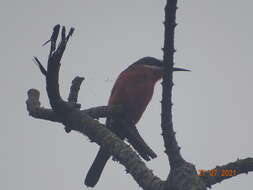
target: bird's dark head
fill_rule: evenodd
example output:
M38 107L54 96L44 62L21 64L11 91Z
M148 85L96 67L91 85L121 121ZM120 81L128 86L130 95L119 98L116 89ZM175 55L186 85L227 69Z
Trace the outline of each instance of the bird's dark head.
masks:
M151 75L152 74L156 76L154 77L158 79L162 78L164 68L163 65L163 61L153 57L144 57L138 60L128 67L128 69L137 69L144 72L144 71L147 72L149 71ZM174 71L191 71L186 69L181 68L174 67L173 70Z
M153 57L144 57L140 59L135 62L131 65L128 67L131 68L146 67L147 68L161 70L162 68L162 61Z

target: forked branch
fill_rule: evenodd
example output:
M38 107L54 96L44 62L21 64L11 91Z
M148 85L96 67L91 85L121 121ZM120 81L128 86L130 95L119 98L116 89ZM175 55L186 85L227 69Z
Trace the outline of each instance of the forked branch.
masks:
M48 61L47 70L43 67L38 58L35 58L35 62L39 65L42 74L46 76L46 88L52 110L43 108L40 107L39 96L39 91L32 89L28 91L27 109L32 116L62 123L67 127L67 131L74 130L80 132L85 135L88 136L91 141L95 142L99 145L105 147L119 162L125 166L127 171L131 174L138 184L144 189L162 189L164 182L154 175L152 171L147 168L145 164L133 150L118 137L96 120L93 119L90 115L94 117L106 116L115 109L122 114L122 109L120 112L120 106L94 108L80 111L80 106L77 102L78 92L83 79L80 78L73 82L68 101L64 101L60 96L58 80L59 76L60 62L69 38L73 33L74 29L71 29L66 37L66 32L65 27L62 28L61 35L61 40L57 48L56 47L57 38L60 31L60 25L56 25L50 40L51 46ZM148 156L152 157L152 153Z

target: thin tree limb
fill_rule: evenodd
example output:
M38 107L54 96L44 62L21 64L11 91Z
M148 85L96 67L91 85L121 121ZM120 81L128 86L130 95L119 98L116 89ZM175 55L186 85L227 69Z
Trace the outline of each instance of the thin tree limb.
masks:
M225 165L220 166L216 166L216 167L210 170L201 171L204 172L201 174L200 172L200 178L203 180L207 187L211 187L213 185L225 180L236 176L242 174L248 174L248 172L253 172L253 158L248 158L244 159L239 159L234 162L229 163Z
M80 87L84 79L83 77L75 77L75 78L72 82L72 84L70 90L69 96L68 98L68 102L72 102L73 104L77 104L79 89L80 91ZM80 106L80 103L78 107L80 108L81 104Z
M167 179L166 184L164 189L181 190L204 190L207 188L203 182L197 175L196 169L194 165L185 161L180 153L180 148L178 145L173 127L172 114L172 98L173 78L174 56L175 49L174 46L174 32L176 24L176 18L177 0L167 0L167 3L165 7L165 23L164 21L165 29L165 36L163 52L164 52L163 58L164 72L162 86L163 89L162 94L162 105L161 124L163 140L164 140L165 152L167 154L171 170Z
M61 119L52 109L46 108L40 106L41 104L39 100L40 92L36 89L32 89L28 90L28 98L26 102L27 108L28 113L29 111L29 115L37 119L41 119L50 121L62 123ZM120 105L117 105L113 106L100 106L82 110L80 111L82 114L86 114L93 118L97 119L100 118L105 118L109 116L113 117L122 115L124 113L123 109Z
M180 153L180 148L176 140L175 133L173 128L172 113L172 96L173 78L174 54L175 50L174 45L174 32L176 24L175 20L176 18L177 0L168 0L165 9L165 23L164 21L165 29L165 34L164 47L163 49L164 53L163 57L164 67L164 72L162 85L163 89L162 96L162 107L161 124L163 140L164 140L165 152L167 154L171 168L176 167L184 163L185 162Z

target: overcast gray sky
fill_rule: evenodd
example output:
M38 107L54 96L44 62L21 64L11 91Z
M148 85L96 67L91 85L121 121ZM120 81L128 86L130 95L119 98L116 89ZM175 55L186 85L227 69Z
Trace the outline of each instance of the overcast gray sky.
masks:
M2 124L0 138L0 189L11 190L43 190L47 189L76 190L86 189L83 184L84 177L98 150L98 145L89 142L87 138L75 132L65 133L62 126L55 123L34 119L28 116L25 105L26 93L29 88L38 88L41 93L41 101L44 108L49 106L45 90L45 82L37 67L32 63L32 56L36 55L45 63L49 47L41 47L42 43L49 39L53 26L58 23L77 28L63 57L60 75L61 90L63 97L67 97L71 80L77 75L87 78L81 89L79 101L86 108L106 104L112 86L118 74L130 64L144 56L162 57L164 6L166 1L142 0L109 0L105 1L87 0L53 0L26 0L20 1L10 0L1 2L0 11L1 35L0 39L1 81L1 106ZM184 1L180 0L177 15L176 42L176 65L192 69L191 73L175 73L174 104L174 124L179 144L182 148L182 153L186 160L194 163L198 169L208 169L242 158L253 156L252 141L253 106L252 73L253 68L252 39L253 28L252 23L252 10L253 2L249 0L214 0L204 1L190 0ZM138 125L140 132L149 145L156 151L159 157L146 164L162 179L166 179L169 169L161 137L160 118L161 87L158 83L153 99ZM125 169L117 163L109 161L101 179L95 189L140 189L132 177L125 174ZM215 190L231 189L229 190L248 189L253 185L252 179L253 174L238 176L214 186Z

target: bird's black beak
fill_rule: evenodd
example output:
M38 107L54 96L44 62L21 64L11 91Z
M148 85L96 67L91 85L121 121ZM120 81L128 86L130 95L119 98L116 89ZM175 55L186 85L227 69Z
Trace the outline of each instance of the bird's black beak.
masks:
M189 71L187 72L192 71L187 69L174 67L173 69L173 73L175 71Z

